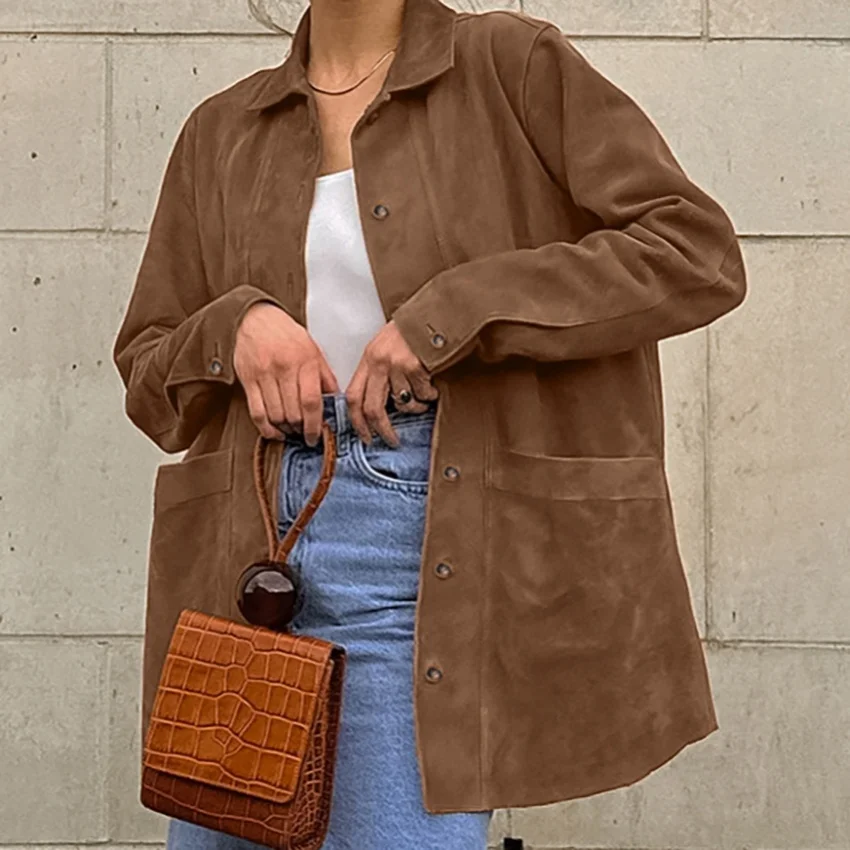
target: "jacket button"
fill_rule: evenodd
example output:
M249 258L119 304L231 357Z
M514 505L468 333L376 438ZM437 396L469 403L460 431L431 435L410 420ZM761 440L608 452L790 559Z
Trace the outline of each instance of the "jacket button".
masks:
M389 214L389 210L385 205L381 204L377 204L372 211L374 217L378 219L382 219L386 218Z
M437 333L431 336L431 341L432 345L438 348L444 347L446 341L445 337L441 334Z
M453 573L452 568L447 563L441 562L436 566L435 571L437 576L441 578L446 578L450 577Z
M437 682L441 680L442 676L442 671L436 667L432 666L427 669L426 673L426 677L429 682Z
M460 473L456 467L452 466L448 466L444 468L443 474L446 479L454 481L459 477Z
M215 358L211 362L209 368L210 373L214 375L218 375L222 373L223 367L222 363L219 359Z

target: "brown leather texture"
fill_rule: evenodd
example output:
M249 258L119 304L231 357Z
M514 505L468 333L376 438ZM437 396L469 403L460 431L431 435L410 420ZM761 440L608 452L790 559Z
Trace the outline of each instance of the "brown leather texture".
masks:
M346 655L345 648L324 639L247 625L188 608L181 611L169 645L146 734L142 757L141 802L148 809L282 850L318 850L324 841L329 820ZM270 508L263 484L266 441L261 435L256 442L254 457L255 482L266 522L271 558L286 554L327 491L334 469L336 448L333 434L327 423L323 423L325 463L318 484L284 541L279 541L269 516Z
M266 533L269 557L273 561L284 562L295 545L299 536L327 493L335 470L336 460L336 437L328 422L324 420L321 426L321 435L323 447L323 461L318 479L308 499L301 509L282 539L278 539L273 511L265 486L265 460L268 446L270 441L261 434L256 438L253 454L253 470L255 491L259 500ZM285 438L278 441L285 447Z
M329 819L345 656L334 644L316 638L272 632L187 609L182 612L167 655L143 751L141 803L152 810L282 850L313 850L321 847Z

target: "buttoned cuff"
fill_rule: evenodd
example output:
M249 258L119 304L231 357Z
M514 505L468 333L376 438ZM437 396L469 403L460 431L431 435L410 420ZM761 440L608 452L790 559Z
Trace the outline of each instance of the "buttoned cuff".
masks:
M479 326L472 316L468 315L468 307L452 299L451 294L459 284L450 280L454 269L449 269L430 279L395 310L391 317L408 345L430 374L447 368L470 354L476 345L476 338Z
M176 413L179 409L176 396L179 388L185 384L207 381L228 385L235 383L236 377L233 359L238 329L249 308L259 302L269 302L285 310L284 305L271 294L250 284L242 284L226 292L203 307L198 313L194 328L182 343L181 350L173 360L164 385L166 394Z

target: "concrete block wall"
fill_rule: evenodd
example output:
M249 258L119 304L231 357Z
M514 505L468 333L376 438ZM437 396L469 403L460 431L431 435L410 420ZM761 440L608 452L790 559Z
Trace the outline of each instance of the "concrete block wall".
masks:
M721 730L633 787L566 804L498 812L491 838L521 837L526 847L631 850L844 850L850 849L850 410L850 289L850 8L845 0L668 0L573 2L562 0L505 0L457 8L513 8L557 22L594 63L637 99L660 127L688 172L726 206L743 241L751 288L745 304L710 327L662 343L669 470L681 545L717 700ZM140 744L137 734L146 555L155 465L169 459L127 422L110 349L131 289L168 152L182 120L201 98L286 55L289 38L267 32L248 15L247 0L36 0L24 5L0 0L0 276L0 412L0 536L0 845L16 848L163 845L166 821L137 803ZM278 21L291 30L305 3L277 0Z

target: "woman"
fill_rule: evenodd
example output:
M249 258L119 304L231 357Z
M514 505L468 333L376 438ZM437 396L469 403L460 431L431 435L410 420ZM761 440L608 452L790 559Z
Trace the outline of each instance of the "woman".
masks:
M157 477L145 637L143 733L174 619L185 605L237 618L230 592L239 568L261 556L264 536L252 488L250 455L257 432L279 440L274 489L281 535L289 527L319 478L323 418L337 432L338 464L331 488L291 554L304 582L306 602L292 628L346 645L350 656L326 849L483 850L493 809L572 799L634 782L717 728L706 669L676 541L665 474L658 340L705 325L742 302L747 282L732 222L716 202L688 179L652 123L630 98L591 66L549 22L512 12L458 13L437 0L314 0L301 18L285 63L258 72L200 103L183 126L169 161L134 292L114 349L132 421L166 451L190 450ZM246 842L172 818L167 848L249 850Z

